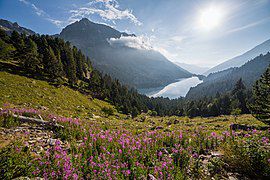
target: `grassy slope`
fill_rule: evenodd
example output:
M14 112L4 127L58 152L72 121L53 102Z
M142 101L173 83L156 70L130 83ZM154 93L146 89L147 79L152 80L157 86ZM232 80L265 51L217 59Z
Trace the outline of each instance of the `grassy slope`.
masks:
M111 105L105 102L96 99L90 100L91 97L88 97L82 94L67 87L63 86L59 88L49 85L47 82L29 78L23 76L15 75L5 72L0 72L0 108L3 104L8 103L12 104L16 106L29 107L39 109L46 107L47 111L61 115L72 116L77 116L82 117L91 116L93 112L96 115L101 115L101 107L112 107Z
M113 107L108 103L95 99L90 101L90 97L84 95L67 87L63 86L59 88L50 85L44 81L29 78L0 71L0 107L2 107L4 103L9 103L17 107L29 107L37 109L42 109L42 105L47 108L46 112L53 113L60 115L85 118L93 116L92 114L103 116L103 118L93 119L92 120L102 124L109 128L123 128L132 130L136 132L141 131L148 131L160 127L164 130L193 129L198 126L214 131L221 131L229 129L230 124L234 123L234 117L230 116L207 118L196 118L190 119L186 117L153 117L143 114L132 120L127 120L127 116L119 114L105 118L103 113L101 110L102 107ZM254 118L250 115L244 115L237 118L237 123L242 124L258 126L264 126L264 124ZM177 124L173 122L178 121Z

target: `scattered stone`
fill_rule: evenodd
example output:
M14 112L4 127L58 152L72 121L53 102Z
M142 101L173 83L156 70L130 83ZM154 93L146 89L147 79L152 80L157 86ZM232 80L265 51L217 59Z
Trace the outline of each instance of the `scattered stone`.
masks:
M101 117L94 114L93 113L93 118L96 119L101 118Z
M44 152L44 151L43 147L39 146L36 148L36 153L39 154L43 152Z
M26 177L19 177L12 180L42 180L45 178L37 177L32 178Z
M160 151L165 154L169 154L169 153L166 148L161 148Z
M33 144L36 143L36 140L32 140L28 141L29 144Z
M148 174L148 179L151 180L157 180L152 174Z
M47 142L50 146L54 146L57 140L58 139L54 139L50 138L50 140L49 138Z
M218 151L213 151L212 153L211 151L211 156L214 157L222 157L224 154Z
M32 180L28 177L19 177L14 179L12 180Z

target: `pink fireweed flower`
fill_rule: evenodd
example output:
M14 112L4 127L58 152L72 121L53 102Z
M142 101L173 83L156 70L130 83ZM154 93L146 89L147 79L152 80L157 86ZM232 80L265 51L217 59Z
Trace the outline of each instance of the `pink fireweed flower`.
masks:
M198 158L199 157L197 153L193 153L192 156L194 158Z
M182 131L181 130L179 137L179 139L182 139L183 137Z
M212 132L211 135L212 137L216 137L217 135L217 133L216 132Z
M126 170L126 174L127 176L131 174L131 171L130 170Z
M162 156L162 152L160 150L158 153L159 158L160 157Z
M78 176L75 172L73 175L73 179L76 180L78 179Z
M269 139L266 137L262 137L262 142L265 144L269 143Z
M164 161L162 164L162 168L167 167L167 163Z

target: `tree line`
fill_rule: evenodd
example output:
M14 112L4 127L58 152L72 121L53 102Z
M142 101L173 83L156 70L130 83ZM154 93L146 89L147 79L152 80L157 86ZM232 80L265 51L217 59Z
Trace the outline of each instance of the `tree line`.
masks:
M108 75L104 74L93 68L90 59L84 55L81 51L69 43L59 38L46 35L33 35L27 36L14 31L9 37L2 29L0 32L0 60L11 61L23 68L29 74L41 76L52 83L58 85L66 85L71 87L84 93L89 94L93 97L110 102L121 112L126 114L130 114L134 117L143 112L150 112L153 116L157 115L162 116L171 115L193 117L200 116L205 117L232 114L233 113L251 113L247 105L251 102L253 97L251 91L245 87L244 83L241 78L237 82L233 91L221 94L217 93L215 97L207 97L197 100L188 100L184 98L172 99L159 97L157 98L150 98L144 95L139 94L136 90L121 84L118 80L114 79Z

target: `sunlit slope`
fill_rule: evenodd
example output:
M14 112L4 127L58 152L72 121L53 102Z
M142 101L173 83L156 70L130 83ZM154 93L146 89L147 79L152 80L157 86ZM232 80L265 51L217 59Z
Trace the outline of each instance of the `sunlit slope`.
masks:
M59 88L51 85L47 82L29 78L23 76L15 75L5 72L0 72L0 106L3 106L3 104L8 103L13 104L17 106L21 106L42 109L54 113L61 115L69 115L86 117L87 116L92 116L92 114L101 114L101 107L107 107L112 106L106 102L95 99L92 101L90 96L86 96L65 86L59 87Z

